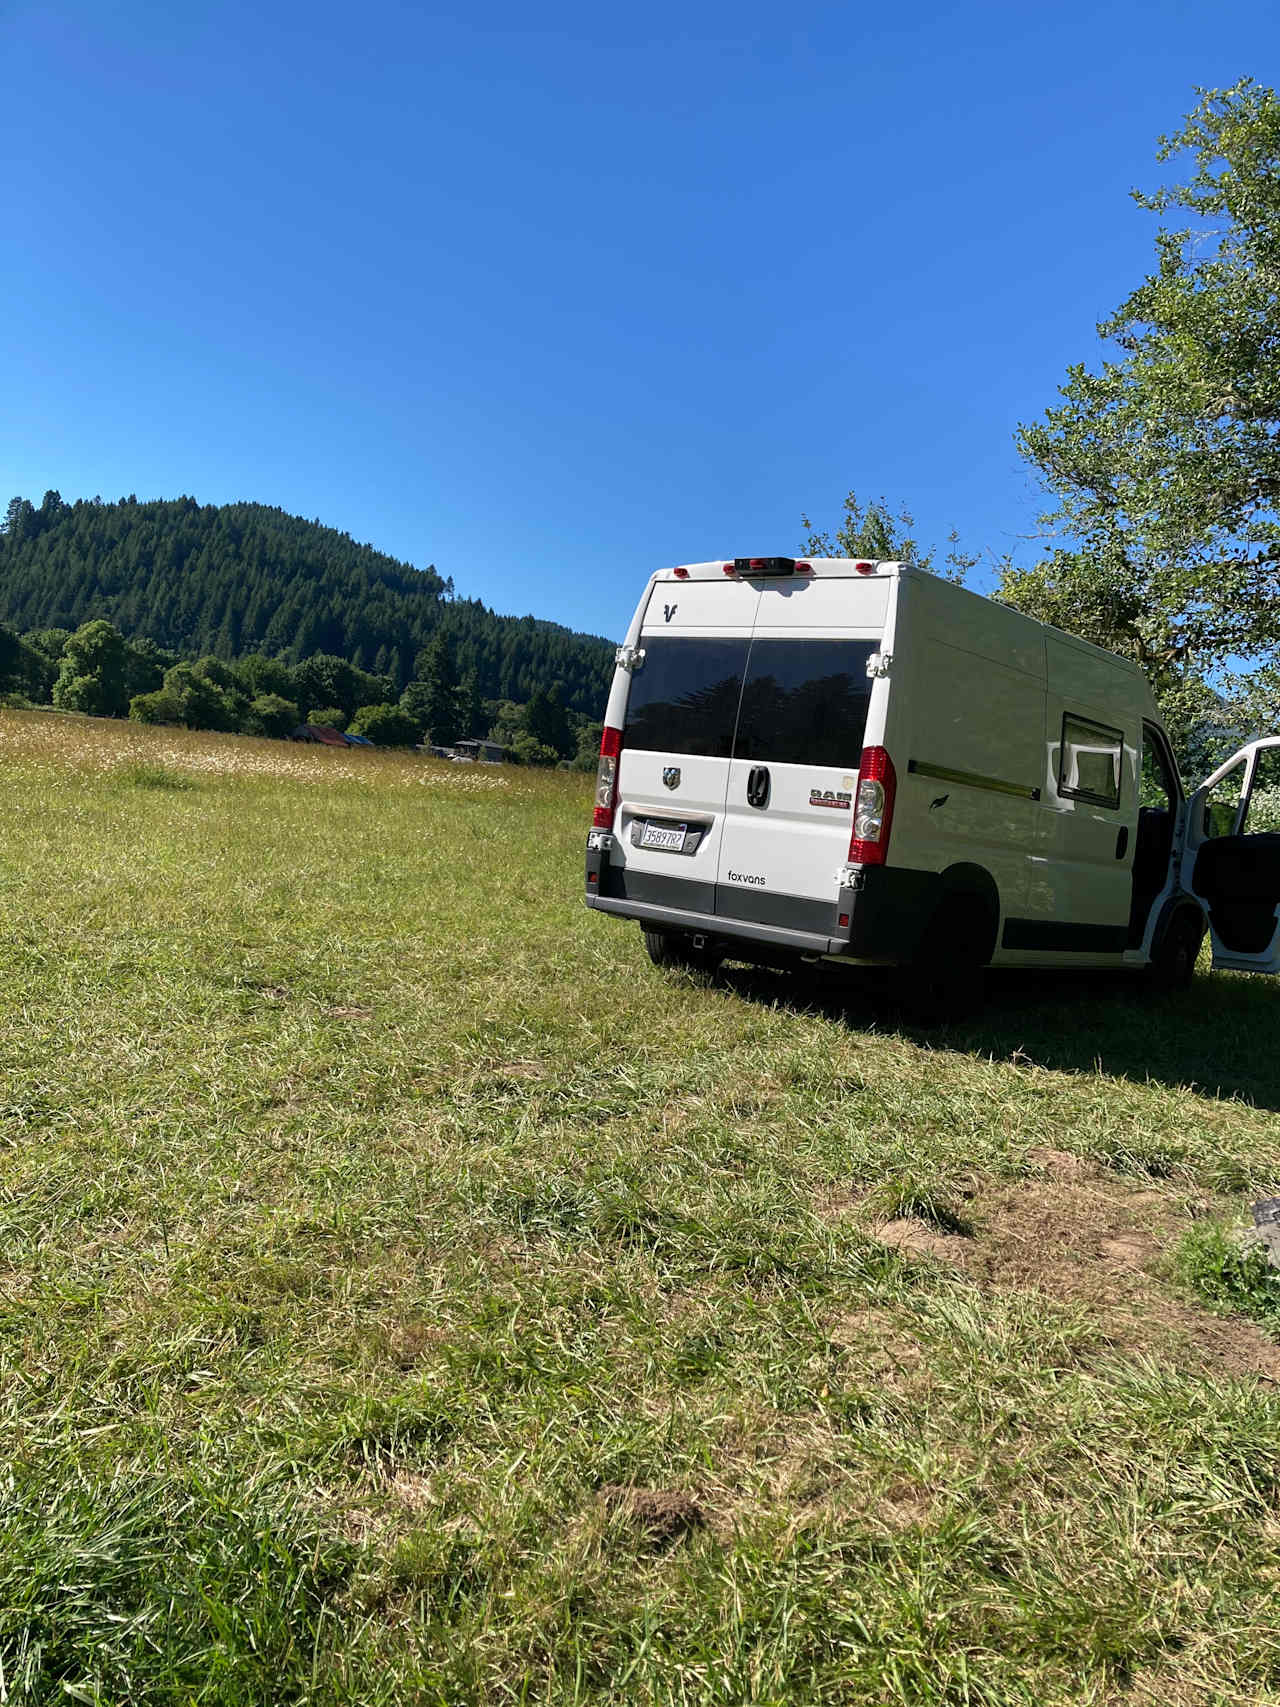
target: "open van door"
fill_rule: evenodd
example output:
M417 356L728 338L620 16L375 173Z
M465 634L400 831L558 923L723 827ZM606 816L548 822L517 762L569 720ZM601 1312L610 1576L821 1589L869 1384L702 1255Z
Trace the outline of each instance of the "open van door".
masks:
M1280 736L1250 742L1221 765L1190 798L1185 821L1182 872L1182 885L1201 901L1208 914L1214 968L1273 973L1280 970Z

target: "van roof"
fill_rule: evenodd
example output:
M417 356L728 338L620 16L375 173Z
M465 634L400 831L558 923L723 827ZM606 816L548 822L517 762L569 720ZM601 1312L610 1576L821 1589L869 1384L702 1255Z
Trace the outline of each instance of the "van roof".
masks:
M705 562L684 564L658 570L653 578L660 581L681 580L720 580L734 572L734 563L777 561L795 564L803 573L810 572L816 577L846 578L896 575L911 569L911 565L896 561L874 561L866 559L804 557L792 559L740 559L718 558Z
M978 599L987 604L998 603L984 595L903 561L808 557L773 561L791 562L808 578L857 579L916 577L945 586L960 598ZM1107 650L1085 639L1006 606L999 606L1002 610L1076 648L1093 654L1146 681L1145 673L1135 660ZM738 577L733 565L754 560L717 558L712 560L659 569L651 577L652 582L715 581ZM750 577L768 578L767 573L757 570ZM769 559L756 559L755 562L768 563Z

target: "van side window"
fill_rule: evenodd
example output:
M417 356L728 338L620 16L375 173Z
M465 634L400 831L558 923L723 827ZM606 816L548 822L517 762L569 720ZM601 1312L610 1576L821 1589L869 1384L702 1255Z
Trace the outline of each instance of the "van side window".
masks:
M1058 794L1065 798L1075 798L1110 809L1119 807L1123 740L1122 732L1067 713L1063 719L1058 778Z
M800 640L757 638L752 641L733 756L749 762L857 769L860 760L872 683L866 672L867 660L878 647L875 642L852 640Z
M629 749L730 758L749 643L748 638L700 638L681 636L645 636L643 665L632 674L625 725L624 743Z

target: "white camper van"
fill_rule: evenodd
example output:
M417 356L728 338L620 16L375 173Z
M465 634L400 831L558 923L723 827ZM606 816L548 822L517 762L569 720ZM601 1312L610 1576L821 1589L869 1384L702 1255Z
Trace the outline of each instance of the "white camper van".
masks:
M1147 682L1135 664L897 561L740 559L665 568L651 577L618 655L602 743L593 826L587 840L586 897L589 907L639 921L655 963L710 967L726 956L769 963L812 958L897 967L906 994L927 1010L961 1005L985 966L1143 969L1167 986L1189 981L1207 924L1216 968L1280 971L1280 839L1250 811L1280 779L1280 740L1254 742L1222 767L1188 803Z

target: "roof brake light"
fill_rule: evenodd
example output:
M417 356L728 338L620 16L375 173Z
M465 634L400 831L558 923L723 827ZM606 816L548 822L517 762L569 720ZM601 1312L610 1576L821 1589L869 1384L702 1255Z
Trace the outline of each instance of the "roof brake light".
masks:
M673 569L673 575L675 579L686 580L689 578L689 570L683 566L678 566Z
M862 575L867 575L874 574L877 567L877 562L870 560L856 560L854 563L855 572Z
M784 557L736 558L731 571L745 577L775 577L792 575L795 571L795 560ZM726 572L730 572L730 566L725 565Z

